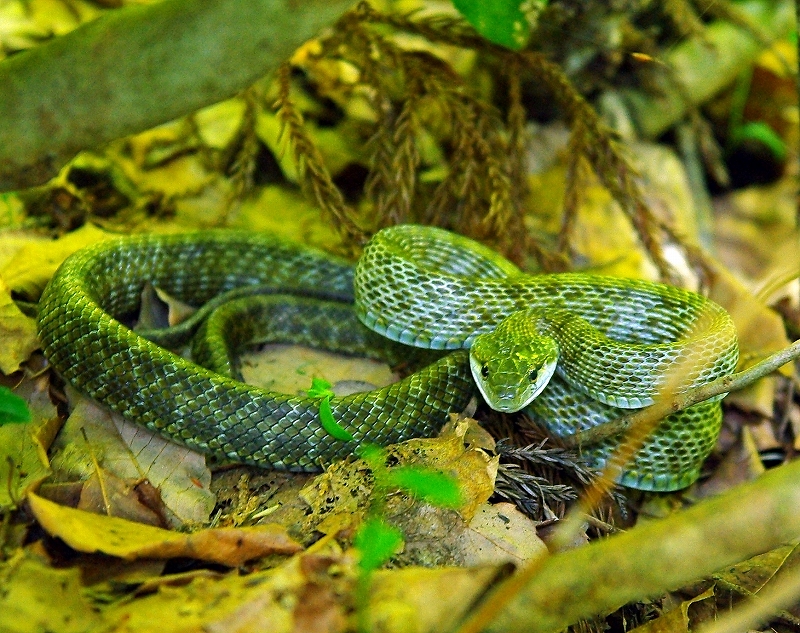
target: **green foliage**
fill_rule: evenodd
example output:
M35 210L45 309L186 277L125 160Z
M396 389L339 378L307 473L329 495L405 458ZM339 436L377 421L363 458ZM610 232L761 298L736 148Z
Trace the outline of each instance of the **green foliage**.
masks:
M388 524L380 517L375 516L365 520L360 527L354 539L354 544L359 550L361 554L359 566L363 573L369 572L378 568L388 561L391 556L397 552L403 540L402 532L397 528Z
M536 22L539 12L547 6L547 0L489 0L453 0L453 4L471 25L482 35L492 42L514 50L519 50L527 44L530 35L531 25Z
M323 379L317 378L312 378L312 387L307 390L307 396L314 398L321 398L319 410L320 422L325 431L337 440L350 442L354 441L354 437L335 420L333 416L330 401L333 394L330 383Z
M311 398L320 398L329 397L334 395L329 382L324 379L314 377L316 378L312 378L312 385L307 391L307 396Z
M417 466L400 466L389 471L386 476L386 481L390 486L403 489L417 498L439 507L456 508L462 505L463 501L462 491L453 477L431 469Z
M12 392L11 390L5 387L0 387L0 424L15 423L23 423L30 422L31 416L26 401Z
M390 467L386 466L387 453L385 449L375 445L367 444L359 447L358 456L365 461L373 472L375 483L370 514L359 529L354 541L355 546L362 552L361 567L363 571L367 572L378 567L388 560L397 549L403 537L402 532L387 524L383 518L385 502L389 492L400 489L418 499L439 507L448 508L457 508L463 504L463 495L456 478L430 468L413 465Z
M787 152L786 145L779 135L766 123L762 121L751 122L745 123L734 129L731 141L732 145L736 146L747 140L756 140L766 146L777 160L781 161L785 159Z

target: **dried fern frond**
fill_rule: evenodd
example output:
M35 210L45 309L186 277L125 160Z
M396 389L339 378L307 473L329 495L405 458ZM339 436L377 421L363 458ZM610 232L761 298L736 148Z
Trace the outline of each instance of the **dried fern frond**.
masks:
M257 106L257 101L252 88L244 92L245 109L240 127L238 147L229 169L231 186L230 192L226 199L224 211L219 219L219 224L224 226L227 222L231 208L236 200L241 200L253 190L257 156L259 151L259 141L255 130Z
M291 67L285 63L278 71L277 80L279 89L276 104L278 118L283 126L283 131L291 148L302 179L311 190L317 203L331 218L337 230L351 243L364 243L365 237L355 220L355 213L346 203L340 190L336 187L317 147L308 134L304 124L303 117L291 99Z
M615 136L587 101L578 93L558 66L536 53L526 52L521 54L529 67L553 92L555 98L563 109L573 130L574 144L588 161L602 184L619 204L633 225L646 251L664 279L673 279L674 272L664 256L660 233L666 224L654 216L646 203L636 178L636 172L615 140Z

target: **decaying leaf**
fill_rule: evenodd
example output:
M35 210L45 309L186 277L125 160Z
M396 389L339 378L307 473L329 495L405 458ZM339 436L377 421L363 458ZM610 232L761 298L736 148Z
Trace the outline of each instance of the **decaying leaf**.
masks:
M493 504L483 504L470 522L467 529L462 534L463 547L466 565L497 564L503 562L511 562L518 566L538 556L547 555L548 549L537 533L535 524L512 504L508 503Z
M367 384L368 389L381 388L397 379L385 363L363 358L350 357L297 345L274 344L265 346L261 351L243 354L241 358L242 372L245 382L282 393L295 394L304 392L310 388L314 377L323 378L333 385L333 391L338 395L348 395L341 391L341 384L357 380Z
M455 630L455 626L476 601L502 572L502 565L464 569L455 568L429 569L414 567L389 571L378 571L373 575L368 606L364 614L369 630L401 633L409 630L409 623L414 623L413 631L432 633Z
M706 591L693 599L684 601L678 606L668 611L656 619L634 629L632 633L688 633L690 621L689 610L691 606L714 597L714 593L713 588Z
M168 527L165 510L158 491L146 480L135 482L128 482L99 467L81 487L76 508L87 511L125 519L131 521L161 527Z
M67 393L73 409L54 445L56 452L52 460L56 481L87 480L96 471L95 460L107 472L127 481L139 481L145 478L159 490L171 525L175 526L185 523L201 523L207 520L213 508L215 498L209 489L211 477L203 455L154 434L145 428L128 421L70 389Z
M18 250L15 255L0 271L0 275L11 289L33 297L38 296L63 260L70 254L83 247L115 236L90 224L87 224L55 241L35 241Z
M465 504L457 510L467 521L473 516L479 506L486 501L491 494L498 461L497 457L491 457L479 447L465 447L464 438L472 424L478 424L471 420L461 420L448 426L438 438L410 440L387 448L386 462L398 465L409 464L430 468L454 476L461 488ZM362 459L335 463L324 473L316 478L301 491L301 496L312 509L306 521L308 529L316 529L327 533L341 529L344 525L355 526L368 508L373 490L374 481L367 463ZM414 502L400 494L391 496L388 502L387 513L392 514L392 504Z
M79 568L55 569L23 550L18 550L13 558L0 567L0 582L4 590L0 593L0 630L9 633L29 633L33 631L56 631L60 633L82 633L92 628L100 619L98 611L82 591L81 572Z
M302 550L301 546L289 537L284 528L274 525L240 528L224 528L203 530L189 534L166 530L113 517L105 516L61 506L31 493L28 498L31 510L36 519L49 534L58 537L75 550L90 553L99 552L124 559L188 557L233 566L238 566L249 560L272 554L292 554Z
M151 587L158 589L133 601L117 604L103 612L104 621L111 631L124 624L125 629L142 633L179 633L187 631L227 631L285 633L299 631L332 633L346 630L349 601L341 599L353 582L348 560L339 554L320 553L297 555L278 568L246 575L230 574L222 576L198 575L176 579L182 584L170 587L167 579Z

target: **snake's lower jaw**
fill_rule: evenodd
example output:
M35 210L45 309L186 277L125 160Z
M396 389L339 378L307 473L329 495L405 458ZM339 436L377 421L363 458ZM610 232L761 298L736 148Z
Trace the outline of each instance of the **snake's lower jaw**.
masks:
M501 392L491 388L485 381L478 379L473 376L480 392L486 402L493 410L504 413L515 413L524 409L539 395L549 381L550 375L547 376L547 380L543 380L536 384L528 384L523 387L519 385L506 385L506 388Z
M493 402L486 401L493 410L504 413L515 413L525 408L526 404L520 404L520 402L516 400L512 401L500 401L496 400Z

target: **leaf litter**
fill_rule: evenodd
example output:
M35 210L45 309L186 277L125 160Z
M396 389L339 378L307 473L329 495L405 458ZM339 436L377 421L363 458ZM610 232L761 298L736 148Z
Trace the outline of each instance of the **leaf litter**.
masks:
M415 622L421 630L448 630L456 624L478 597L505 575L503 561L536 561L545 553L535 524L508 505L488 505L497 467L489 443L469 444L463 420L440 439L416 441L386 453L392 468L413 463L451 474L463 486L464 506L454 509L429 504L398 488L381 501L381 516L402 528L403 540L390 565L410 567L374 572L367 607L352 600L359 576L358 553L347 546L366 517L375 516L375 468L359 459L346 462L315 478L298 478L294 487L280 476L233 468L214 474L220 482L229 477L239 487L227 511L213 513L213 485L202 457L169 444L69 393L70 413L50 465L47 453L58 418L52 409L35 417L0 439L4 460L4 514L24 499L50 538L13 551L0 570L4 593L0 601L0 629L27 631L37 626L58 630L344 630L354 610L362 609L369 629L405 630L401 622ZM229 194L224 183L195 150L227 151L242 126L243 101L236 99L195 114L199 142L187 134L188 125L181 121L109 147L127 179L143 192L162 192L173 218L142 218L142 204L125 218L125 229L171 230L213 223L220 204ZM791 231L784 217L759 218L748 225L738 225L743 205L766 208L764 190L727 198L736 212L717 216L724 230L719 256L728 268L748 270L747 279L728 277L726 266L715 269L710 292L733 311L740 309L744 346L754 358L787 343L781 321L761 303L747 300L781 234ZM571 245L579 249L577 260L604 272L643 275L654 273L620 209L602 188L588 184L583 222ZM302 241L332 247L337 239L310 203L283 186L266 185L242 202L232 221L243 227L274 230ZM783 567L793 567L793 550L777 550L711 578L714 590L690 587L690 598L668 593L662 602L667 613L651 627L687 630L694 611L719 599L724 591L741 596L759 592ZM90 223L72 238L33 244L0 270L7 287L0 291L9 306L12 291L36 295L66 251L100 238ZM691 196L673 157L652 146L640 149L643 177L657 183L647 194L672 214L677 225L692 235ZM777 433L752 434L740 428L753 420L729 421L732 445L706 485L716 493L758 475L762 447L774 444ZM141 556L179 558L130 576L135 582L102 595L106 605L91 597L94 585L87 585L90 566ZM14 312L4 318L3 373L15 372L28 357L33 338L29 317ZM267 349L246 362L289 367L293 383L278 386L291 394L308 389L310 374L329 377L333 360L325 355L313 366L302 351L299 360L262 360ZM322 127L313 132L340 168L359 159L352 151L353 138ZM548 173L532 176L532 199L561 199L563 162ZM773 383L736 403L755 417L770 416L777 388ZM280 148L275 116L259 111L257 134L276 154ZM308 548L300 553L296 543L277 555L268 521L285 520L279 541L289 533ZM24 380L16 387L34 409L47 391L46 381ZM51 484L38 489L64 501L61 506L30 493L52 469L62 490ZM195 556L235 570L177 569ZM211 517L211 524L242 526L240 532L195 531ZM350 367L343 373L379 386L383 380ZM150 510L150 519L190 533L137 524ZM666 503L660 513L670 516L690 495ZM786 403L787 419L800 429L796 404ZM280 160L289 181L298 180L285 153ZM419 565L478 565L472 568L422 569ZM148 485L157 491L155 502L144 500L153 495L136 489ZM33 2L34 13L41 17L42 6L59 3ZM270 542L251 550L248 538ZM63 543L71 544L71 559L63 559ZM428 172L446 173L445 165L433 165ZM793 193L772 194L784 204ZM689 495L711 494L698 488ZM707 606L712 616L722 607Z

